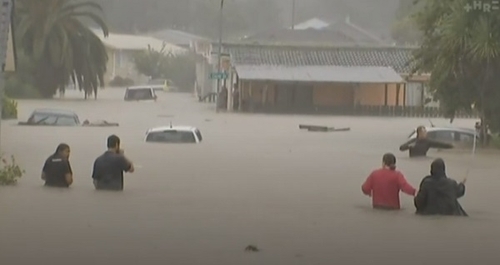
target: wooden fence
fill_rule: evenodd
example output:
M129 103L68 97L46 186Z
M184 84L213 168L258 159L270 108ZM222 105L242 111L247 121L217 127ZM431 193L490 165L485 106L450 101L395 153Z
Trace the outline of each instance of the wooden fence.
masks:
M373 106L365 105L353 107L320 107L306 108L280 109L275 107L254 105L255 106L248 106L243 112L267 113L294 114L328 115L341 115L364 116L404 117L424 117L429 118L444 117L443 112L437 107L402 106ZM477 115L473 113L460 112L456 114L455 118L477 118Z

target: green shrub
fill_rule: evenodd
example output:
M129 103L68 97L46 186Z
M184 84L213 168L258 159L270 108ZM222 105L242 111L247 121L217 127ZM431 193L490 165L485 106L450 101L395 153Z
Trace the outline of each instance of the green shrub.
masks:
M41 98L40 92L34 87L30 81L25 78L19 77L21 76L16 73L6 77L5 89L5 93L8 97L15 98L24 98L22 99L30 98L28 99L35 98Z
M132 79L128 78L123 78L120 76L116 76L114 79L109 82L109 86L116 87L125 87L132 86L134 85L134 81Z
M18 179L22 177L24 175L25 171L17 164L14 156L10 156L10 161L9 161L4 157L2 156L1 160L1 164L2 168L0 170L0 186L15 185L17 184Z
M191 92L194 86L196 78L196 54L190 53L174 56L167 56L166 59L168 63L165 65L165 69L163 69L164 75L166 78L171 80L179 88L181 92Z
M14 100L6 97L4 96L2 99L2 107L1 118L4 119L17 119L18 111L18 105L17 101Z
M490 145L496 148L499 148L500 150L500 135L492 135L490 144L492 144Z

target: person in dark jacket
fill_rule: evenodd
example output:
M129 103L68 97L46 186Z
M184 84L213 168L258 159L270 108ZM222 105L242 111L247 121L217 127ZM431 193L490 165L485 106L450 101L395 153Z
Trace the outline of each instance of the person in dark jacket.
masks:
M53 155L49 156L45 162L42 170L42 174L41 178L45 181L45 186L54 187L62 187L66 188L70 186L73 182L73 175L69 160L70 152L70 147L66 144L62 143L57 146L56 151Z
M416 131L417 133L417 137L407 142L400 146L400 151L405 151L409 150L409 157L425 157L429 149L432 148L449 149L453 148L453 145L432 140L427 137L427 132L424 126L419 126Z
M422 180L418 194L414 199L414 203L416 208L416 213L422 215L444 215L467 216L467 214L458 202L458 198L464 196L465 192L465 185L466 179L459 183L454 180L447 177L445 167L445 162L441 159L437 159L432 162L431 167L430 175L426 177Z

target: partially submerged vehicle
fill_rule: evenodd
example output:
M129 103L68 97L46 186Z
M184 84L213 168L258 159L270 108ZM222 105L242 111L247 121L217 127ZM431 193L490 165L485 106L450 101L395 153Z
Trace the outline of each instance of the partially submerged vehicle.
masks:
M478 143L479 137L475 129L465 128L443 127L430 127L425 127L427 132L427 136L430 140L442 142L451 144L456 147L471 147L474 143L474 137ZM409 140L414 139L418 136L415 129L408 137Z
M30 116L26 122L19 122L18 125L35 126L77 126L100 127L115 127L120 125L117 123L109 122L104 120L92 121L86 120L82 123L80 123L80 119L76 113L72 111L63 109L35 109Z
M157 96L152 86L148 85L146 86L140 86L128 87L126 90L124 98L125 101L146 101L150 100L155 101L157 100Z
M61 109L35 109L32 113L26 122L20 122L17 124L22 125L49 126L80 126L80 121L78 116L75 112L67 110Z
M145 142L158 143L200 143L202 140L202 136L200 130L195 127L189 126L174 126L170 125L170 126L157 127L149 129L146 133Z

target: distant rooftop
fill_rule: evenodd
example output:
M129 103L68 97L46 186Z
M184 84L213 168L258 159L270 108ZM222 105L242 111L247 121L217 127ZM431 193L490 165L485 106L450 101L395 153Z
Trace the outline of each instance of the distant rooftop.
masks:
M345 19L331 19L329 20L315 17L294 25L294 30L300 31L305 30L313 31L311 30L325 31L329 30L337 31L342 33L348 36L353 39L355 43L368 43L389 44L393 42L392 40L385 40L377 33L373 32L358 25L351 21L350 16L346 16Z
M166 29L168 30L163 30L150 33L149 35L153 37L167 42L176 45L185 46L189 46L194 41L207 41L210 39L200 36L196 35L183 31L176 30L170 29Z
M156 50L160 50L165 43L165 50L176 54L186 52L186 49L152 37L126 34L121 34L109 33L108 37L105 37L102 31L95 29L91 29L101 40L107 47L118 50L135 50L139 51L148 49L148 46Z

